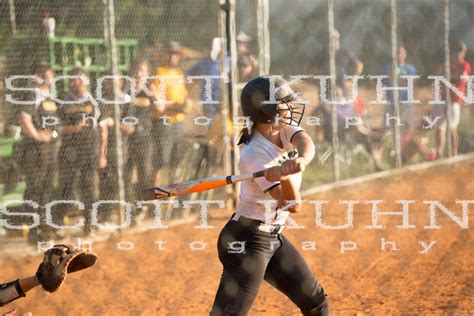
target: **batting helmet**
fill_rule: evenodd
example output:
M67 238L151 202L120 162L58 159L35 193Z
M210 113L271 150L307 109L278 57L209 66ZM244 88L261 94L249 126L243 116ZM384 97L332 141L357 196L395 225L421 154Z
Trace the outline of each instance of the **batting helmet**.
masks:
M241 93L241 104L244 116L248 117L253 123L272 123L277 120L290 125L299 126L304 112L304 104L293 104L296 94L289 86L288 82L280 78L274 78L273 83L274 87L270 87L272 83L269 77L257 77L246 84ZM279 104L285 104L287 107L278 107ZM281 116L280 113L284 113L287 115ZM272 99L270 93L274 93Z
M246 84L241 93L241 103L243 115L255 123L269 123L280 122L295 126L299 126L304 113L305 105L300 102L295 102L296 94L290 87L288 82L281 78L275 77L273 81L268 77L257 77ZM243 129L240 143L247 143L250 139L247 129ZM283 103L285 106L278 106Z

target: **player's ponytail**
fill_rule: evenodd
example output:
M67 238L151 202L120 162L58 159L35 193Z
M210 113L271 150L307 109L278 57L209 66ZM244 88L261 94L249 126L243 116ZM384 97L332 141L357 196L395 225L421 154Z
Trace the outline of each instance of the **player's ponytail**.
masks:
M242 129L240 133L240 138L238 142L238 145L244 144L248 144L250 142L251 138L251 137L250 133L249 128L246 127Z
M237 144L237 145L244 144L246 145L251 142L250 141L252 137L252 130L253 122L250 120L246 120L245 123L244 127L240 132L240 138L238 143Z

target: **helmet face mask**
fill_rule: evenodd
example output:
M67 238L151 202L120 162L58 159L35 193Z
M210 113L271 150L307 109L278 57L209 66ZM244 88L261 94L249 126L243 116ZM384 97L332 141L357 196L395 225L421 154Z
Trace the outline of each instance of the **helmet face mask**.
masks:
M285 101L277 106L278 115L275 121L278 122L284 123L291 126L299 126L303 117L305 109L305 105L300 103L296 103L289 101Z

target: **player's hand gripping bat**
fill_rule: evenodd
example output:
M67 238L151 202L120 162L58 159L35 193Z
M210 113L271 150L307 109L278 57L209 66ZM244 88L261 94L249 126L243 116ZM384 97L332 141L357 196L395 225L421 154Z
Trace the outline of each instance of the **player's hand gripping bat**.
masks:
M258 172L238 175L210 177L173 184L143 190L142 195L143 200L149 200L160 199L173 196L182 195L210 190L249 179L263 177L266 170L263 170ZM298 172L304 171L304 167L302 164L298 164Z

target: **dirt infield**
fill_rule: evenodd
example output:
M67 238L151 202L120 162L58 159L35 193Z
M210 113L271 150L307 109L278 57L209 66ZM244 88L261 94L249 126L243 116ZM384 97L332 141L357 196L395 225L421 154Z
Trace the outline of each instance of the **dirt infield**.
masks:
M336 315L381 315L388 314L463 315L474 314L474 241L471 215L468 229L463 229L446 215L440 213L438 220L441 229L425 229L430 224L429 207L422 201L437 200L461 217L461 206L455 200L474 200L474 161L417 173L411 173L358 186L324 193L311 198L315 200L328 200L323 219L325 224L340 225L344 223L345 206L339 200L385 200L379 207L384 211L401 209L395 200L416 200L410 207L410 223L416 228L408 229L395 228L401 224L401 216L381 216L380 223L386 225L386 229L367 229L371 222L370 204L359 203L354 206L354 227L343 230L324 230L316 227L314 206L308 205L292 218L306 229L287 229L285 233L301 251L329 295L332 313ZM152 230L138 235L126 235L95 244L94 248L100 258L97 266L90 270L71 275L59 293L52 295L36 289L25 298L11 305L22 311L30 311L37 315L206 315L212 303L222 269L217 258L215 243L220 229L230 215L221 211L214 211L215 218L209 223L217 227L208 230L194 229L196 223L182 225L163 230ZM268 285L264 283L250 315L298 315L299 311L288 299ZM0 267L2 282L29 274L36 269L39 257L0 259ZM382 239L396 243L397 251L381 250ZM130 250L117 250L117 242L124 248L131 245L123 241L133 242L134 248ZM346 248L357 244L357 249L341 253L341 241ZM427 245L436 240L430 251L423 252L422 241ZM316 250L302 250L304 240L306 249L311 249L309 241L316 241ZM206 249L193 251L189 248L203 246L197 242L206 242ZM159 250L158 240L166 241L165 250Z

